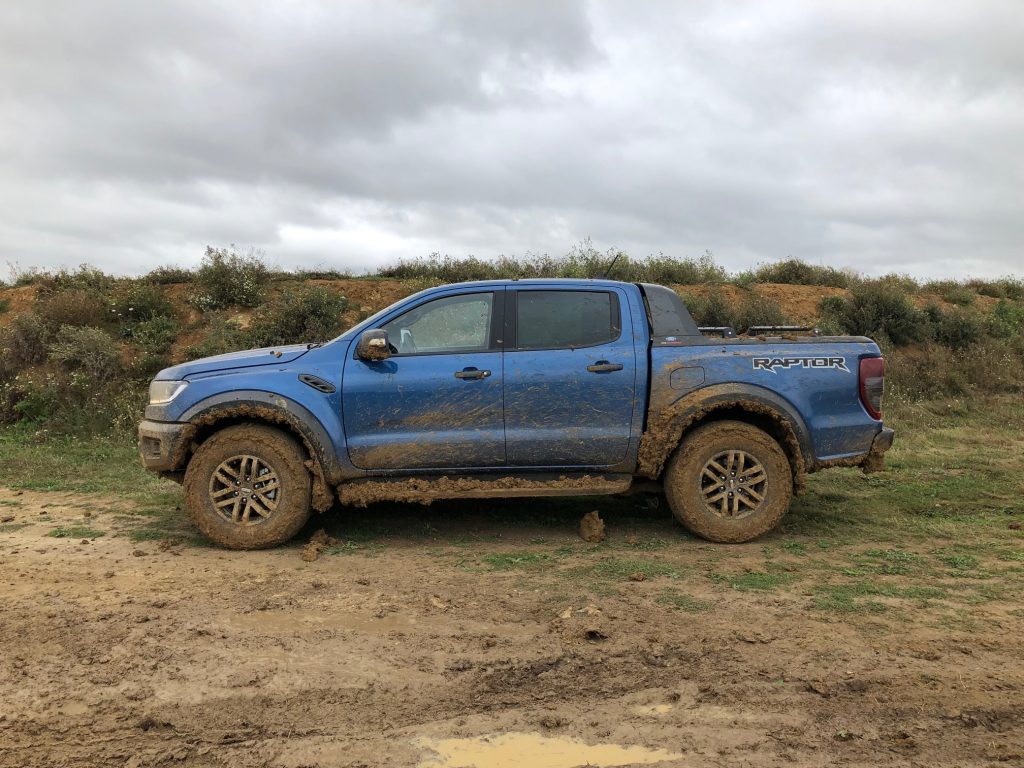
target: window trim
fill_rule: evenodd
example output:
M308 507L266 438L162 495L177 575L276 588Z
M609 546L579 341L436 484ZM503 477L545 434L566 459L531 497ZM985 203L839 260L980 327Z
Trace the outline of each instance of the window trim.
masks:
M574 350L600 347L615 343L622 338L623 324L622 302L617 291L608 289L598 289L587 287L577 287L567 288L554 287L550 288L519 288L506 291L505 332L505 351L545 351ZM558 293L603 293L610 296L611 313L609 319L616 318L616 324L612 328L616 333L608 340L593 344L547 347L520 347L518 343L518 297L520 293L539 293L537 292Z
M376 327L381 328L412 311L435 301L457 297L491 294L492 300L489 338L486 348L458 349L451 350L408 353L392 353L388 359L451 355L479 354L497 352L502 351L502 343L501 332L504 326L505 297L506 291L501 288L493 288L485 290L460 292L429 297L413 306L407 308ZM355 355L355 345L353 345L353 358Z

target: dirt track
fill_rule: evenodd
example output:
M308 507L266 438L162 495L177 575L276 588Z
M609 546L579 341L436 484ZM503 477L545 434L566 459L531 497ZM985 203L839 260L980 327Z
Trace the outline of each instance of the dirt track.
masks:
M695 598L715 601L713 609L694 614L659 601L666 578L628 580L596 597L573 582L553 590L522 570L482 570L472 565L481 552L528 548L542 534L565 546L582 546L571 526L507 528L467 550L451 535L390 539L386 547L303 562L298 545L268 552L234 553L164 541L133 542L112 529L121 500L90 499L106 511L85 519L77 496L0 490L0 499L17 500L17 521L30 524L0 532L0 766L455 766L652 764L657 766L1004 765L1023 763L1021 617L978 613L1004 630L973 633L898 614L844 619L808 612L804 593L713 592L704 578L678 580ZM762 543L718 548L677 534L672 555L698 575L713 558L727 557L731 567L763 564ZM612 517L609 536L672 536L674 528L662 520L628 531ZM46 532L70 523L93 525L109 534L91 539L47 537ZM365 520L380 512L370 510L344 512Z

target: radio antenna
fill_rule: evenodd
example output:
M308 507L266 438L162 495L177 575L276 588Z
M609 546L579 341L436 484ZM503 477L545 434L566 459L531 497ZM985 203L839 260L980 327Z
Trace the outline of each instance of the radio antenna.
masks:
M607 278L612 269L619 258L622 254L622 251L616 253L616 254L610 263L601 276L602 280L603 279Z

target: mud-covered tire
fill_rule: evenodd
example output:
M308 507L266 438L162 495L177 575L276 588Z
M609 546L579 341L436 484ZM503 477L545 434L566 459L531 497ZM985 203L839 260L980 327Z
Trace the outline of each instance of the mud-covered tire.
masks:
M301 445L291 436L275 428L253 424L244 424L225 428L206 439L193 454L185 473L184 490L186 507L192 520L205 536L221 546L232 549L257 549L275 546L292 538L306 523L311 513L312 477L304 465L305 453ZM251 498L250 510L247 514L241 506ZM226 479L238 485L238 491L229 488ZM260 482L260 478L273 476L273 480Z
M724 419L704 425L688 434L667 465L663 480L666 496L673 514L680 523L697 535L714 542L737 543L752 540L772 530L789 508L792 496L792 472L786 453L774 438L751 424ZM763 476L755 470L746 474L744 468L757 467L763 470L764 482L749 483ZM731 461L736 472L720 472ZM720 481L707 474L705 470L721 477ZM739 512L731 512L734 505Z

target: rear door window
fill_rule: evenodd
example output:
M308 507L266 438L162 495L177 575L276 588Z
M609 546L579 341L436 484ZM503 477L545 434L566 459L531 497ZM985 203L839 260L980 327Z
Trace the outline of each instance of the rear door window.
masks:
M608 343L618 338L621 331L620 312L618 298L614 292L599 291L519 290L517 298L516 332L518 349L559 349L595 346Z

